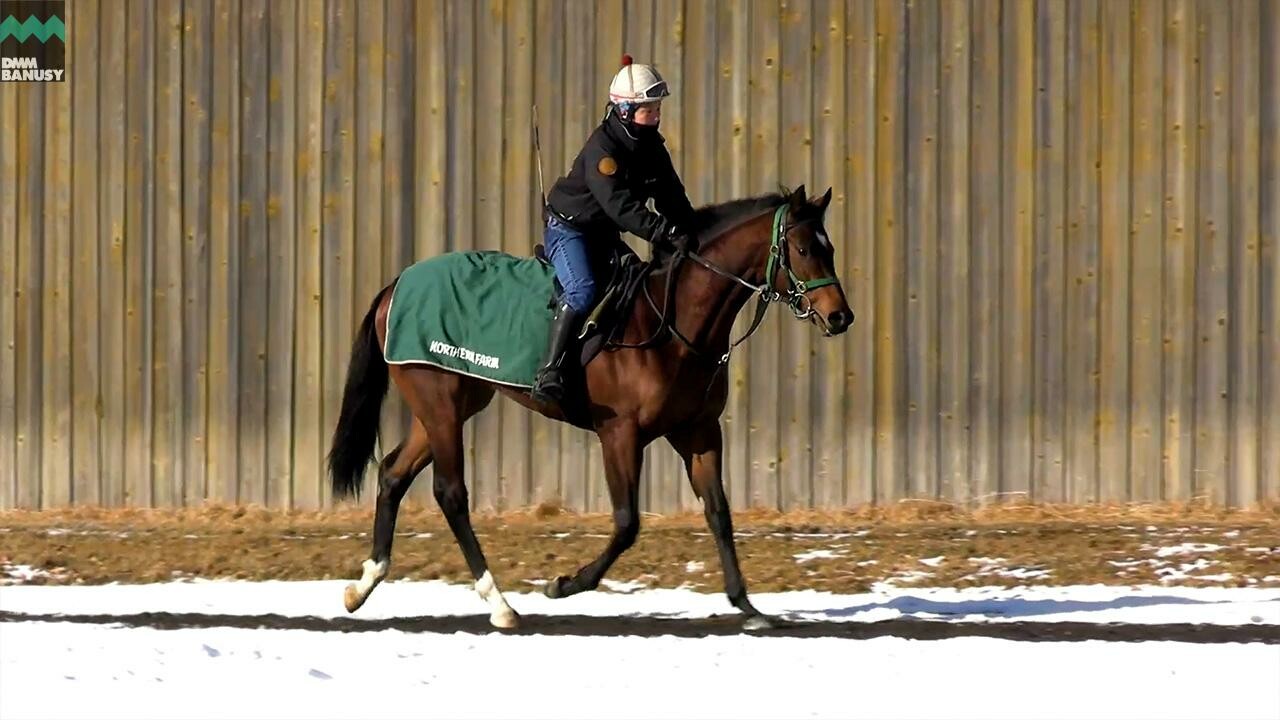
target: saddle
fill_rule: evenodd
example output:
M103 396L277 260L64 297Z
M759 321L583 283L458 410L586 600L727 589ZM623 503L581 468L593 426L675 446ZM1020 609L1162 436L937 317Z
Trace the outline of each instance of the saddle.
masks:
M599 286L597 299L573 338L571 350L579 354L579 367L585 367L623 327L629 317L629 312L641 283L654 267L654 263L641 260L638 255L620 240L610 244L610 253L604 254L598 253L590 258L591 270ZM563 287L557 277L553 282L553 290L548 300L548 308L554 308L563 297ZM552 266L543 246L540 242L534 249L534 257L546 266Z

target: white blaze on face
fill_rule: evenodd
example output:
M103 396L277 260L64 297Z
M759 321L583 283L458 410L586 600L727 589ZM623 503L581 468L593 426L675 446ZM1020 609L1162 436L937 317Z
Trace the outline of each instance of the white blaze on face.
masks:
M829 238L824 230L815 233L816 238L821 246L830 253L833 253L833 247Z

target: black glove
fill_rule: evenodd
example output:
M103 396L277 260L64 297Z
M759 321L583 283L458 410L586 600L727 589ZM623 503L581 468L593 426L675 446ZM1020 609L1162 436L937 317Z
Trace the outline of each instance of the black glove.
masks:
M698 244L696 238L686 232L676 224L668 224L661 236L661 242L675 251L681 251L687 253L696 252L698 248Z

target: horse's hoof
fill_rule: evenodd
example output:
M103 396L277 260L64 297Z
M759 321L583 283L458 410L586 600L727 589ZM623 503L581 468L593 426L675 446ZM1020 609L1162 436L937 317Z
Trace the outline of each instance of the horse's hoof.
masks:
M353 613L361 607L367 598L367 595L360 592L355 583L350 583L345 587L344 594L344 606L349 613Z
M505 607L494 611L490 617L491 626L501 629L514 629L518 627L520 623L520 616L514 610L509 607Z
M743 623L744 630L750 631L771 630L779 627L777 621L765 615L754 615L747 618Z
M565 597L566 595L564 586L570 579L562 575L551 580L545 585L543 590L545 595L549 598L558 599Z

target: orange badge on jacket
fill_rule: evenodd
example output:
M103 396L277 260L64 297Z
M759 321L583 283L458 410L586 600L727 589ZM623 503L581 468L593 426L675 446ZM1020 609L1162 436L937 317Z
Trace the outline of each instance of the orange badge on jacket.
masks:
M611 176L615 174L618 168L616 161L611 156L603 156L597 164L597 169L602 175Z

